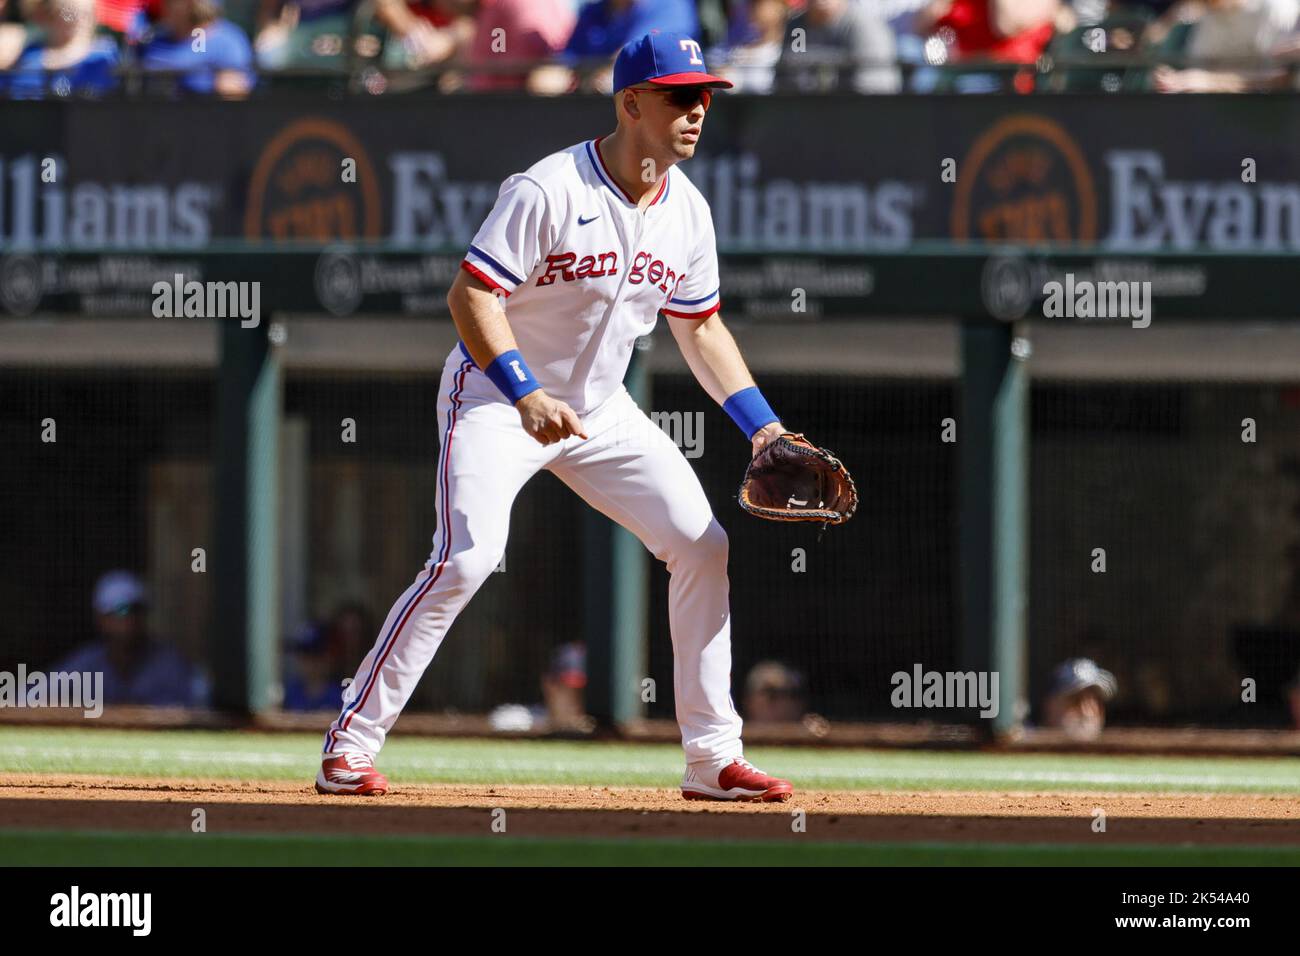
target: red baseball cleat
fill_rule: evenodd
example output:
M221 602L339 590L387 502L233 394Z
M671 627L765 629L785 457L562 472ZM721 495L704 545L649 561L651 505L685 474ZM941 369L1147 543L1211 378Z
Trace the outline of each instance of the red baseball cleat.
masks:
M789 800L794 792L791 782L767 775L742 758L737 758L731 763L716 771L688 769L682 784L682 794L685 799L694 800L749 801L756 802L777 802Z
M373 759L370 755L358 752L348 752L337 755L324 757L316 781L315 788L320 794L383 795L388 791L388 782L385 776L374 769Z

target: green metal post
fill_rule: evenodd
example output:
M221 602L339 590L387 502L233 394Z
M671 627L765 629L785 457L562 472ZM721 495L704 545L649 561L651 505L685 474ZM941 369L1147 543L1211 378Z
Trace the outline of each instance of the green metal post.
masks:
M279 431L281 404L281 373L277 356L268 339L271 317L263 314L257 326L246 328L236 319L219 319L220 359L217 388L217 436L214 466L215 509L214 550L211 560L214 599L211 656L213 678L212 705L219 710L251 716L273 705L278 673L278 545Z
M643 716L644 708L641 697L641 682L648 670L648 635L650 554L637 536L620 525L614 528L613 576L614 584L612 695L614 721L619 724ZM642 346L648 349L654 343L651 338L643 338L634 349L625 385L632 397L642 409L648 409L652 392L647 362Z
M998 712L992 719L992 734L1003 738L1018 735L1026 711L1025 692L1027 638L1029 394L1028 343L1023 327L981 319L969 319L962 322L962 399L958 433L961 466L960 531L963 669L998 673Z
M640 688L648 667L649 553L639 539L632 533L589 508L584 513L584 559L590 570L584 578L588 583L585 605L588 677L587 709L603 726L614 727L640 717L644 711ZM624 384L635 401L644 409L650 398L649 377L641 348L635 349Z

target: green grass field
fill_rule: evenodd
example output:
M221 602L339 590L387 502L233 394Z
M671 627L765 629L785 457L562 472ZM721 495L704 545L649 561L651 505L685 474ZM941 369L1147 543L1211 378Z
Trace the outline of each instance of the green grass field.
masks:
M11 865L72 866L333 866L346 859L350 866L571 866L1026 866L1053 865L1091 866L1297 866L1300 855L1290 849L1258 847L1172 847L1008 844L906 843L859 844L703 841L477 837L322 837L314 835L207 835L200 841L187 834L145 834L86 831L0 831L0 859Z
M490 864L498 863L620 865L673 864L946 865L1300 865L1300 850L1290 847L883 843L867 845L749 841L745 842L494 837L331 837L296 835L209 834L201 842L182 834L14 830L0 818L0 861L52 865L332 865L342 858L377 865ZM810 789L1115 792L1300 794L1300 763L1293 759L1078 756L784 748L754 748L751 760ZM168 732L0 727L0 770L15 773L285 781L308 784L314 776L321 735L175 731ZM674 787L681 776L681 753L677 746L609 743L414 739L395 737L383 751L382 769L403 783L606 785Z
M1300 794L1300 761L1287 758L1188 758L1133 756L1076 756L795 748L752 748L749 759L772 772L797 779L799 786L818 789L1071 791ZM0 771L62 773L311 782L314 777L322 735L176 731L167 732L0 727ZM409 783L605 785L673 787L681 779L681 749L674 745L463 739L414 739L395 736L381 755L384 772Z

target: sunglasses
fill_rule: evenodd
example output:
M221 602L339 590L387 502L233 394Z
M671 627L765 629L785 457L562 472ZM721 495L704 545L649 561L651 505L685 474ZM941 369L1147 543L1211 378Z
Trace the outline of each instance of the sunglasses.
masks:
M698 101L708 110L713 96L713 91L706 87L680 86L682 87L654 88L631 88L633 92L648 92L661 94L667 96L669 102L674 106L681 109L689 109L695 106Z

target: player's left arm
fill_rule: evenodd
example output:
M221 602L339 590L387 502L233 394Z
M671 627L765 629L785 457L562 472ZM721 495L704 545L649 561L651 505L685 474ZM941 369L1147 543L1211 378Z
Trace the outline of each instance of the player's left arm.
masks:
M715 311L703 320L678 317L665 312L665 317L683 356L695 377L707 393L720 405L725 405L729 397L747 389L757 387L732 334L722 321L720 312ZM767 442L779 436L785 429L779 420L762 427L751 439L754 455Z
M703 388L729 415L751 440L753 453L784 432L784 427L757 387L734 338L722 321L716 237L711 215L706 211L697 219L695 230L698 240L685 274L678 279L662 311L690 369Z

